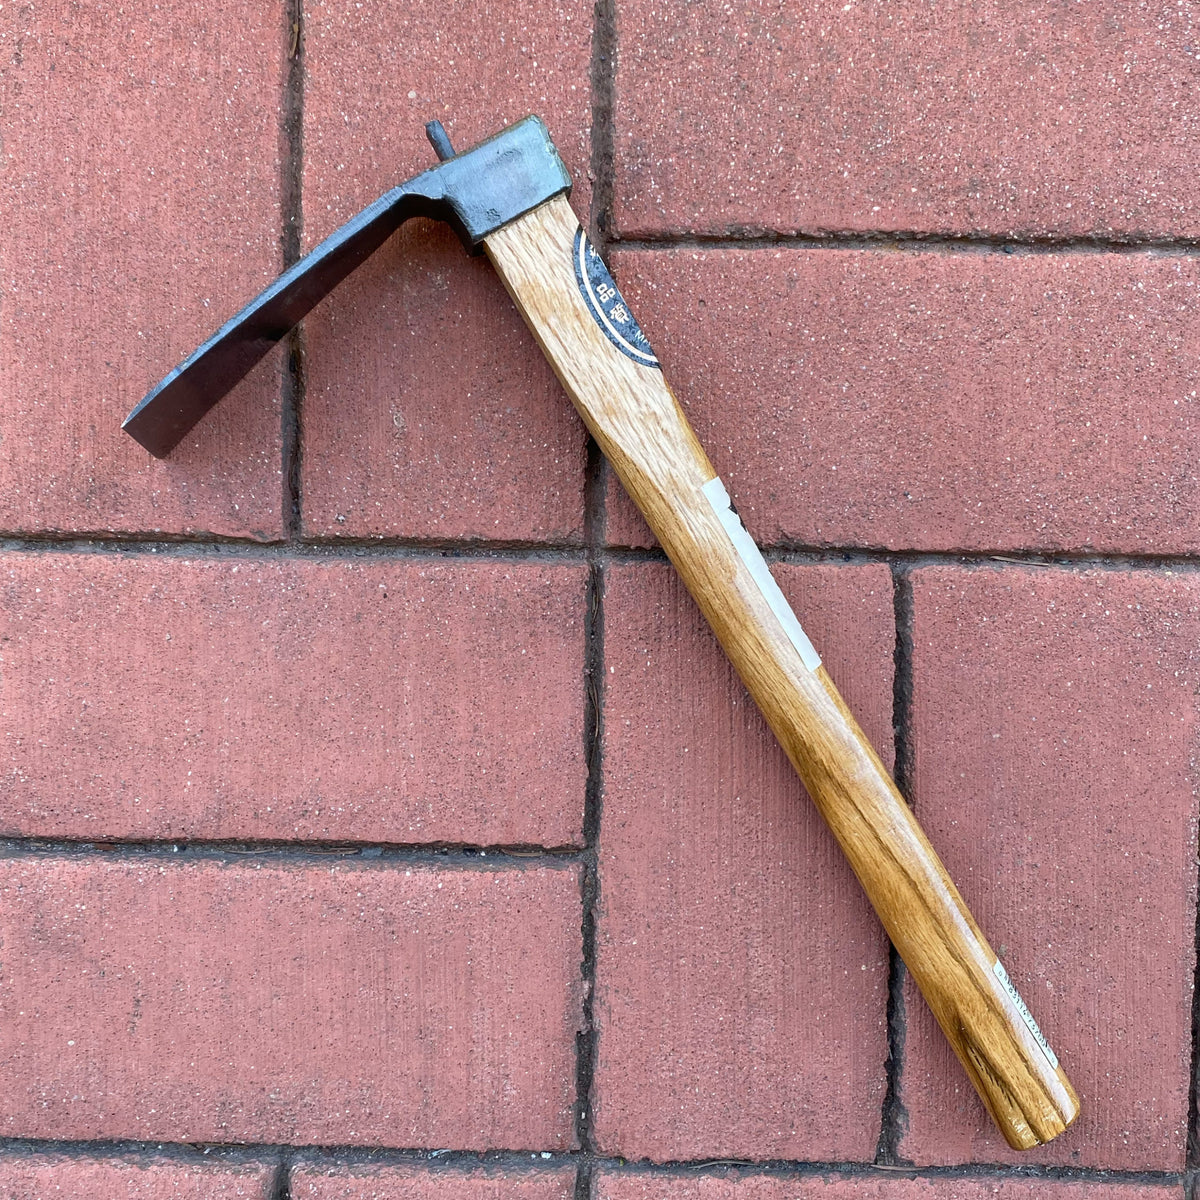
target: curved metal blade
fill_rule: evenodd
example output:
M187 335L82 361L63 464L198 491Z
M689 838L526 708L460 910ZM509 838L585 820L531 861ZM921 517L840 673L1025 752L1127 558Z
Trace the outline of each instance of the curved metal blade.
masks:
M409 217L422 216L448 221L472 251L491 232L570 187L570 180L542 121L531 116L468 151L458 154L390 191L337 230L282 275L171 372L131 412L121 427L156 457L165 457L208 411L323 298L390 237Z

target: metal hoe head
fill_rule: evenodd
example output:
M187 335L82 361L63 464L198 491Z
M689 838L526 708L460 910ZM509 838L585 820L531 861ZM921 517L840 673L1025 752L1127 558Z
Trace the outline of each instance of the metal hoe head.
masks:
M163 379L131 412L121 427L156 457L165 457L215 404L332 289L374 252L410 217L418 216L444 220L452 226L468 250L477 254L484 237L570 188L570 178L541 119L531 116L467 151L456 154L440 122L427 124L426 134L442 162L386 193L302 258Z

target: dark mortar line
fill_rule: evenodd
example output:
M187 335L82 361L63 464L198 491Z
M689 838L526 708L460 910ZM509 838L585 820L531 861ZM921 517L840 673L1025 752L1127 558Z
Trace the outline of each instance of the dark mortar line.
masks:
M305 67L302 0L284 0L284 32L287 69L283 95L281 136L283 141L283 152L281 168L281 202L283 221L281 236L281 249L285 270L300 259L302 236L303 130L304 75Z
M10 552L103 553L157 553L199 551L214 551L230 552L259 550L267 552L289 549L278 540L263 540L204 533L176 535L159 531L147 532L112 532L96 530L81 532L43 531L32 532L0 531L0 551Z
M1180 1171L1128 1170L1029 1164L975 1163L940 1167L926 1167L910 1171L902 1168L890 1173L910 1174L914 1178L933 1180L944 1179L1002 1179L1009 1178L1106 1183L1183 1185L1187 1173Z
M661 548L478 540L371 539L303 540L292 542L262 542L239 539L165 539L161 534L147 535L37 537L0 534L0 552L36 555L41 553L144 555L199 559L352 561L357 560L432 562L451 560L471 562L577 564L596 562L602 565L668 561ZM767 561L785 563L902 564L910 568L941 565L972 567L1020 566L1053 569L1139 570L1188 572L1200 569L1200 555L1178 555L993 549L897 550L879 547L814 545L758 542Z
M999 569L1011 567L1077 571L1081 569L1189 572L1200 569L1200 556L1139 554L1110 554L1091 551L983 550L894 550L864 547L831 547L764 544L759 545L768 561L787 563L879 563L913 569L929 566L952 566Z
M598 1172L593 1156L586 1152L581 1152L577 1158L574 1192L574 1200L592 1200L595 1189L595 1184Z
M621 566L642 563L657 563L668 564L670 560L662 549L658 547L647 548L635 547L607 547L600 556L606 566ZM617 478L610 470L607 477L615 483Z
M900 563L892 563L895 630L893 696L894 779L901 793L912 807L916 803L913 794L915 764L912 726L914 601L909 567Z
M145 1142L132 1140L73 1140L0 1138L0 1156L18 1157L44 1155L67 1158L129 1158L178 1161L182 1163L226 1162L232 1165L259 1165L283 1159L292 1167L419 1166L433 1173L459 1173L465 1170L492 1169L530 1174L564 1168L585 1168L617 1175L681 1178L710 1175L809 1177L820 1175L878 1180L887 1178L989 1180L1009 1178L1108 1183L1186 1185L1194 1182L1194 1171L1112 1170L1102 1168L974 1163L943 1167L890 1167L864 1162L793 1160L708 1159L653 1162L575 1152L553 1152L503 1149L480 1151L322 1145Z
M482 1151L443 1149L432 1150L378 1147L301 1146L293 1148L292 1167L296 1168L365 1167L421 1167L435 1174L460 1174L466 1171L499 1168L506 1172L534 1174L550 1169L576 1168L581 1158L579 1152L524 1151L503 1149Z
M615 79L617 51L616 16L616 0L595 0L593 11L593 34L590 73L591 97L591 152L589 169L592 191L589 233L602 255L606 253L608 239L613 236Z
M242 1144L212 1144L124 1139L85 1140L0 1137L0 1159L17 1159L35 1156L46 1156L65 1159L105 1159L116 1158L145 1162L176 1162L189 1165L222 1163L237 1166L268 1166L272 1159L278 1161L288 1147Z
M902 1083L906 1035L906 1013L904 997L905 966L895 947L888 942L888 986L886 1008L887 1049L884 1067L885 1091L880 1113L880 1131L874 1164L881 1167L910 1166L912 1161L902 1156L900 1149L904 1134L908 1127L908 1114L902 1098Z
M165 539L159 534L148 536L34 538L18 536L0 537L0 552L29 553L159 555L181 558L296 559L339 561L353 559L432 561L448 560L514 562L585 562L586 550L581 544L466 540L459 541L424 539L303 540L263 542L241 539Z
M865 1179L961 1179L965 1180L1026 1179L1112 1183L1183 1184L1193 1173L1147 1170L1129 1170L1032 1164L972 1163L935 1167L892 1166L861 1162L792 1160L757 1160L730 1158L656 1163L618 1159L597 1158L596 1168L617 1174L671 1178L734 1175L738 1176L795 1177L830 1176Z
M523 869L533 866L563 867L583 861L587 852L578 847L494 846L455 844L399 844L324 842L110 839L81 840L28 837L0 837L0 858L52 858L95 859L111 862L171 861L176 862L206 861L232 865L327 865L338 862L365 868L413 865L443 869Z
M895 947L889 943L887 1016L887 1054L885 1062L886 1089L881 1109L880 1133L875 1160L877 1165L891 1167L912 1165L899 1153L903 1136L908 1127L908 1114L902 1098L902 1088L907 1026L904 987L906 968ZM913 599L909 570L904 564L892 563L894 625L892 714L894 758L893 777L900 791L910 803L913 775L911 728Z
M583 561L587 547L583 540L546 541L473 538L452 539L416 538L322 538L307 537L297 544L297 549L309 554L337 554L349 549L367 554L426 556L531 559L539 560L564 559Z
M366 1166L421 1166L435 1173L457 1173L473 1169L502 1168L505 1172L528 1174L554 1168L575 1167L580 1160L577 1153L505 1150L484 1151L440 1150L312 1144L167 1142L126 1139L52 1139L0 1137L0 1159L50 1155L64 1159L119 1159L145 1162L168 1161L191 1165L206 1163L252 1166L277 1164L280 1173L288 1177L294 1167ZM285 1189L281 1194L277 1175L271 1197L287 1196L291 1178L284 1179Z
M582 873L581 878L581 983L583 988L581 1026L576 1037L576 1097L575 1132L580 1149L588 1155L594 1151L592 1123L597 1035L594 1017L594 995L596 979L597 910L599 899L599 842L603 796L603 750L605 679L604 654L604 616L605 566L598 555L589 564L585 626L585 718L584 733L587 770L584 798ZM603 535L605 477L598 447L591 456L589 499L594 518L593 528L598 535ZM577 1180L578 1200L585 1200L590 1190L590 1171L583 1170Z
M1050 237L1023 235L958 235L909 230L897 231L813 231L773 232L757 228L718 234L683 231L623 238L614 237L613 251L806 249L898 251L920 253L1035 255L1054 254L1105 254L1192 257L1200 253L1200 239L1137 237Z
M302 324L292 330L286 337L286 367L282 391L282 437L283 521L289 546L299 548L302 526L301 476L302 438L301 428L306 382L306 346Z
M599 841L601 821L605 678L604 655L604 610L607 516L607 467L597 442L589 437L584 492L586 558L588 567L584 676L585 700L584 745L587 773L584 794L580 945L581 1024L576 1036L574 1132L578 1148L574 1200L590 1200L593 1183L592 1159L594 1155L593 1117L597 1039L594 1000L596 974L597 912L599 897ZM614 140L613 117L616 51L615 0L594 0L591 69L591 206L588 231L598 251L605 259L612 226Z
M977 550L894 550L881 548L812 546L758 542L764 557L769 563L791 565L874 565L897 566L908 570L930 566L952 566L974 569L1014 567L1072 571L1087 570L1161 571L1187 573L1200 569L1200 556L1122 555L1078 551L1064 552ZM660 548L610 547L603 552L606 563L617 565L670 561Z
M268 1194L268 1200L291 1200L291 1173L293 1158L291 1153L281 1153Z
M301 258L303 218L302 198L303 182L304 83L305 65L303 13L303 0L286 0L284 10L287 71L283 97L281 134L283 139L281 201L283 221L281 247L284 270L290 267ZM286 364L281 392L281 441L282 517L289 539L299 537L301 527L300 462L302 441L301 418L305 389L305 349L302 329L298 327L286 337Z

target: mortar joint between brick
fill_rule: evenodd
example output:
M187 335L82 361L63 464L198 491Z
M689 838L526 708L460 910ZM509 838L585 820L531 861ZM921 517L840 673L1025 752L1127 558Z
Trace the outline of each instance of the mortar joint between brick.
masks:
M906 1011L904 997L905 966L894 946L889 946L888 993L886 1013L887 1053L885 1061L885 1093L881 1108L880 1131L875 1161L880 1167L910 1166L900 1153L900 1148L908 1123L908 1114L902 1098L902 1082L906 1033ZM903 563L891 562L895 630L893 650L893 743L895 760L894 777L902 794L910 799L912 780L911 736L913 613L911 580L908 567Z
M601 817L604 674L604 598L607 557L607 468L597 442L589 437L584 492L584 528L588 574L585 625L585 753L587 765L583 821L584 852L581 879L581 961L582 1013L576 1048L576 1097L575 1130L580 1151L575 1190L577 1200L588 1200L592 1187L591 1157L593 1153L592 1118L597 1033L594 1020L596 924L600 882L598 856ZM591 208L588 218L589 233L602 257L607 254L607 239L612 228L614 143L613 111L616 40L615 0L595 0L592 29L590 150Z
M388 867L403 864L450 869L494 870L523 869L531 866L560 868L583 862L589 853L577 846L472 845L453 843L403 844L260 840L225 841L194 839L137 840L131 839L73 839L31 837L0 837L0 858L46 858L97 859L109 863L163 860L180 863L206 861L230 865L239 863L313 866L344 862L355 865Z
M872 1162L800 1160L708 1159L655 1162L580 1152L546 1152L514 1149L474 1150L442 1150L360 1145L251 1143L209 1144L123 1140L70 1140L0 1137L0 1158L51 1154L66 1159L129 1159L177 1161L183 1163L287 1164L291 1169L311 1163L327 1166L361 1165L425 1167L431 1172L494 1169L517 1175L571 1167L591 1178L596 1172L667 1179L717 1175L760 1176L831 1176L878 1180L890 1178L988 1180L1011 1178L1122 1184L1175 1185L1191 1196L1200 1177L1194 1168L1183 1171L1113 1169L1036 1164L966 1163L947 1166L887 1167Z
M880 1115L880 1131L875 1158L875 1166L890 1168L912 1166L912 1161L901 1156L900 1149L904 1135L908 1127L908 1113L902 1099L901 1089L906 1035L906 1012L904 996L905 966L894 946L889 945L888 980L888 994L886 1010L887 1050L885 1061L885 1092Z
M268 1200L291 1200L291 1176L293 1155L289 1152L284 1152L280 1156L268 1195Z
M572 542L396 537L327 537L311 534L296 540L262 540L213 534L172 535L161 532L25 533L0 530L0 552L19 554L85 554L171 555L186 557L336 560L345 558L473 561L628 564L668 561L661 548L606 545L590 501L585 499L585 513L593 511L591 541ZM926 566L1043 568L1049 570L1089 570L1188 573L1200 571L1200 555L1100 554L1086 551L890 550L876 547L808 546L791 543L762 543L759 547L769 563L831 563L847 565L882 564L911 570ZM606 469L594 478L608 480ZM590 471L585 476L585 498Z
M282 108L281 202L282 210L281 250L284 270L301 258L303 217L302 191L305 52L304 44L303 0L284 0L284 34L287 65ZM286 360L281 392L281 468L283 521L289 541L297 541L301 532L301 424L305 382L305 347L302 328L298 327L286 338Z
M298 545L302 537L302 417L306 384L306 347L302 327L297 327L288 335L286 368L282 392L282 464L284 523L288 545Z
M595 1176L595 1165L590 1156L585 1155L580 1157L576 1172L574 1192L574 1200L592 1200Z
M172 1162L192 1165L222 1163L241 1165L268 1165L291 1148L248 1143L222 1144L182 1143L162 1141L140 1141L132 1139L67 1139L12 1137L0 1137L0 1160L39 1156L51 1156L65 1161L78 1160L100 1161L115 1159L137 1162Z
M299 560L396 559L423 562L447 561L515 563L582 564L587 560L587 546L575 543L529 542L477 539L425 539L375 538L327 540L309 537L296 541L265 541L217 536L175 540L156 532L152 535L123 535L104 537L82 537L77 535L42 539L30 537L0 537L0 552L18 554L106 554L186 557L196 559L237 558L271 560Z
M591 67L591 149L589 172L592 185L591 211L589 215L589 233L602 256L607 257L607 243L613 232L613 219L615 143L614 121L616 59L617 53L616 0L595 0L593 11L593 33Z
M760 548L769 562L805 563L810 562L841 562L847 564L883 563L906 572L925 566L952 566L969 568L1014 566L1020 568L1173 571L1193 571L1200 567L1200 554L1103 553L1088 549L1068 550L1016 549L892 549L874 546L824 546L785 542L763 543Z
M282 209L281 250L285 269L294 264L301 257L302 227L303 109L304 93L304 73L303 0L285 0L284 8L286 68L282 106L281 205Z
M895 630L893 652L893 688L892 709L895 764L893 774L898 788L912 806L913 800L911 793L913 781L912 740L911 719L912 715L913 661L913 595L910 565L892 560L890 564L893 588L893 606Z
M682 1179L709 1176L738 1178L761 1177L834 1177L874 1181L898 1179L992 1181L1011 1179L1084 1182L1104 1184L1184 1185L1188 1176L1177 1171L1049 1165L970 1162L944 1166L884 1165L863 1161L777 1160L730 1158L653 1162L649 1160L631 1160L596 1155L589 1157L588 1164L594 1172L665 1179Z
M597 905L599 896L598 851L602 804L603 706L605 685L604 664L604 614L605 566L601 555L590 553L585 621L585 751L587 770L584 797L581 891L581 973L582 1001L581 1026L576 1039L576 1139L584 1155L592 1151L592 1118L596 1035L594 1009Z
M1163 237L1089 237L1016 234L1009 236L977 233L959 234L921 230L839 230L825 229L774 231L757 227L710 233L691 230L671 230L625 238L614 232L609 236L615 250L644 251L669 250L717 251L722 250L747 251L764 249L871 250L903 251L914 253L1033 255L1092 254L1137 256L1194 257L1200 254L1200 239Z

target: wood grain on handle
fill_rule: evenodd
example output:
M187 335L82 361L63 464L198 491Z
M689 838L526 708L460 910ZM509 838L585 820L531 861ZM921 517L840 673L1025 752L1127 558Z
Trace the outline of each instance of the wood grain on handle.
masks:
M764 581L757 551L738 545L740 524L721 508L717 475L660 372L623 352L595 320L576 282L577 219L566 199L560 196L487 237L485 248L575 406L675 566L836 837L891 938L1000 1130L1013 1148L1028 1149L1060 1134L1078 1113L1078 1099L918 824L819 661L790 635Z

